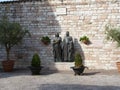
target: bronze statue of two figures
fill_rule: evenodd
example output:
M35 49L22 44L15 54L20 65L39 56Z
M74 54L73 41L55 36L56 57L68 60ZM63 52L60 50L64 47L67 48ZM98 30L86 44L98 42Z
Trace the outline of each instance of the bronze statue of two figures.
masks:
M74 58L74 47L73 40L71 36L69 36L69 32L67 30L66 35L63 40L62 42L62 38L58 36L60 35L57 33L56 32L55 37L53 41L53 47L54 61L57 62L73 62Z

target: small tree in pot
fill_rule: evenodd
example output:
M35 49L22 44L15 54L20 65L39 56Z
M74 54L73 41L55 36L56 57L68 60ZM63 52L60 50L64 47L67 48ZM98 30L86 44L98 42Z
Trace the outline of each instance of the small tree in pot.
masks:
M11 48L20 43L26 34L29 33L28 30L22 29L21 25L18 23L13 22L9 22L9 21L5 15L2 19L1 21L0 19L0 44L5 47L7 59L6 60L2 62L4 71L9 72L13 70L14 62L13 60L10 60L10 54Z
M86 67L83 65L83 61L81 56L80 53L76 53L75 56L75 60L74 58L75 64L75 66L74 67L70 67L74 70L75 74L76 75L81 75Z
M39 55L36 53L35 53L32 58L31 65L30 67L29 67L32 73L32 75L39 75L42 67L41 65L41 61Z
M117 46L120 47L120 27L117 27L110 24L108 24L105 26L106 36L107 34L106 39L109 40L110 40L114 42L117 42ZM120 62L116 62L117 67L119 72L120 72Z
M80 41L84 43L85 44L89 44L90 42L89 38L86 36L82 36L84 37L80 37Z

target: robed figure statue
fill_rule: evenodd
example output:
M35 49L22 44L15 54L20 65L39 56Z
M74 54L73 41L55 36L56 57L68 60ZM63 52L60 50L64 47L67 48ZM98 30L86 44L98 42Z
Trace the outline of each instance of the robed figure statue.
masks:
M62 60L62 40L60 36L59 38L59 33L57 33L56 32L55 37L53 41L53 49L54 61L57 62L61 62Z
M62 49L62 54L64 63L65 62L70 62L74 61L74 47L73 40L71 36L69 36L69 32L67 30L66 35L63 40Z

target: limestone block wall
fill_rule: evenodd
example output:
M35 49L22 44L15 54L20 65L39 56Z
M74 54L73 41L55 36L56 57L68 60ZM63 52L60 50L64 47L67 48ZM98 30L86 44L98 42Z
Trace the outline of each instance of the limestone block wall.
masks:
M23 43L15 47L11 52L11 58L16 60L16 66L14 67L26 67L31 64L30 63L32 56L35 52L39 53L40 56L43 64L47 67L49 68L55 64L53 58L52 48L52 44L45 46L40 40L42 36L49 36L52 40L54 37L54 35L57 31L63 39L67 30L74 39L74 43L76 51L80 51L81 55L84 60L84 64L90 68L91 69L116 69L116 67L115 63L120 60L120 49L116 47L116 43L110 42L111 41L106 41L105 36L105 26L108 22L117 26L120 26L120 1L118 0L65 0L62 2L59 0L47 0L42 2L33 0L35 1L7 3L1 3L0 6L0 17L5 14L9 17L10 21L14 21L19 22L22 26L27 28L30 32L32 36L29 38L26 37L23 41ZM92 43L90 45L86 45L80 42L79 38L84 35L87 35ZM5 59L5 52L4 47L0 46L0 59L1 61Z

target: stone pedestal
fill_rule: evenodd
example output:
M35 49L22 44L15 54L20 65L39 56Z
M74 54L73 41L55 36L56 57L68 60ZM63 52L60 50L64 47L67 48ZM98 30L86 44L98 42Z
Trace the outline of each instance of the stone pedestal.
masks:
M73 70L69 67L75 66L74 65L74 62L55 62L53 66L50 67L51 71L52 70L65 71Z

